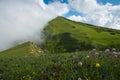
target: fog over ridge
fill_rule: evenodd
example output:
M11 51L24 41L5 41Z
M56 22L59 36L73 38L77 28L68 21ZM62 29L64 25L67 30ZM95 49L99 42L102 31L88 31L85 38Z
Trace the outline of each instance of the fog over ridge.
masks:
M56 2L52 4L48 5L44 4L43 0L3 0L1 1L0 2L0 51L4 50L11 47L16 43L20 43L28 41L39 42L41 37L41 33L45 25L47 25L48 22L58 16L63 14L67 12L68 10L66 6L66 4L62 4L58 2ZM57 9L60 8L60 10ZM61 11L62 9L62 13Z

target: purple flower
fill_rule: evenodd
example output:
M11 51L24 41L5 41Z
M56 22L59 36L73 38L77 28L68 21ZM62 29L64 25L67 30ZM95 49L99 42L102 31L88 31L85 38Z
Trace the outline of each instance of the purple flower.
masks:
M1 68L0 70L0 74L3 74L3 70Z
M80 77L76 80L82 80Z
M0 62L3 62L2 58L1 60L0 58Z
M106 75L105 73L102 73L102 79L105 79Z
M74 67L71 68L73 72L76 72L76 68Z
M50 76L54 76L55 74L52 70L50 73Z

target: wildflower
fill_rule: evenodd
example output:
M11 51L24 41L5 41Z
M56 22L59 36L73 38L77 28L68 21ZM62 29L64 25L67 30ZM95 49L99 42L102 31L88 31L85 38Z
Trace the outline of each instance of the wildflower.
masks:
M113 55L116 57L118 57L118 55Z
M97 50L95 49L91 50L94 52Z
M99 63L96 63L96 66L97 68L101 66L100 65Z
M95 55L99 55L99 53L97 52L95 52Z
M87 69L89 70L91 68L91 64L88 64Z
M3 72L2 68L1 70L0 68L0 74L4 73Z
M78 66L82 67L82 62L78 62Z
M102 75L102 79L105 79L106 75L105 73L102 73L101 77Z
M80 77L76 80L82 80Z
M76 68L74 67L71 68L73 72L76 72Z
M50 76L54 76L55 74L52 70L50 73Z
M111 54L116 55L117 55L117 51L116 53L115 51Z
M2 58L1 60L0 58L0 62L3 62Z
M88 56L87 54L86 58L90 58L89 54Z
M109 53L110 51L110 49L105 49L105 53Z
M112 51L116 51L116 48L112 48Z

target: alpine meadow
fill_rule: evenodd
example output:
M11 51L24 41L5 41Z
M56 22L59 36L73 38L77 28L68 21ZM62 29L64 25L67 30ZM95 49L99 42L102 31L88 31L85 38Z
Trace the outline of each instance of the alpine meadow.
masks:
M52 20L45 26L43 31L42 32L43 36L43 40L42 42L37 44L33 42L30 41L19 44L9 49L0 52L0 80L119 80L120 78L120 30L102 27L100 26L96 26L89 24L78 22L72 21L60 16Z

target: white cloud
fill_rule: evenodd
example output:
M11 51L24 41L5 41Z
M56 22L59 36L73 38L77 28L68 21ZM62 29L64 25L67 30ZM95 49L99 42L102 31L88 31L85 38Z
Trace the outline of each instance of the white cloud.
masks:
M69 2L69 6L73 9L79 12L86 13L88 13L94 10L99 7L99 6L96 1L97 0L68 0Z
M116 29L120 29L120 5L115 5L113 6L112 4L108 3L104 5L102 4L97 3L97 1L95 0L83 0L85 1L81 0L69 0L69 2L71 9L73 9L79 12L84 14L85 15L84 17L79 15L77 16L73 15L67 18L69 19L77 21L79 21L91 24L102 26Z
M27 41L31 41L38 42L40 39L40 35L43 28L47 23L47 22L56 17L59 15L62 15L68 11L67 5L66 4L62 4L58 2L52 3L54 4L47 5L43 3L43 0L3 0L1 1L0 2L0 50L3 50L8 48L11 47L14 42L19 43Z
M83 18L80 16L73 15L69 17L68 18L68 19L78 22L82 21Z

